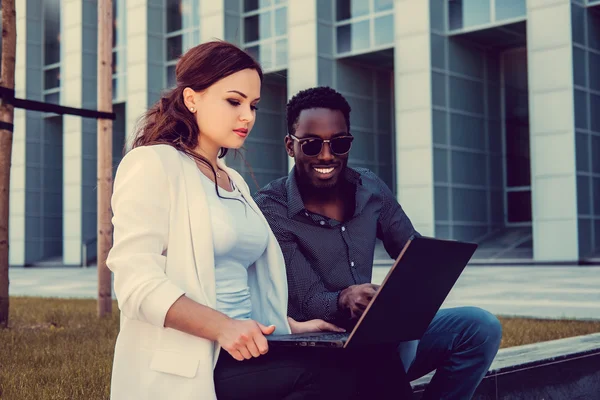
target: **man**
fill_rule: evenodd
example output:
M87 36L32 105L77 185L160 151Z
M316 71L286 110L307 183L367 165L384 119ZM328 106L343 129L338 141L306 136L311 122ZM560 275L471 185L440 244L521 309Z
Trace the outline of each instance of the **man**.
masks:
M381 239L390 257L395 259L411 235L418 235L409 219L386 184L370 170L347 167L348 157L353 138L350 133L350 106L341 94L328 87L316 87L299 92L287 104L288 135L284 138L286 151L296 162L288 176L272 182L256 194L256 200L280 243L286 263L289 291L289 315L296 320L323 319L348 328L356 322L378 289L378 285L370 284L376 239ZM497 318L482 309L470 307L440 310L419 343L401 345L399 351L410 381L438 369L429 385L424 398L465 399L471 397L496 355L501 339L501 327Z

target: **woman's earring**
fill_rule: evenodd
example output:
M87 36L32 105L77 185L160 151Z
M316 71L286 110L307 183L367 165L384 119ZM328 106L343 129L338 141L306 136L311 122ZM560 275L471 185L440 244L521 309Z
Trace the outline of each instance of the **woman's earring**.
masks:
M190 110L192 113L195 112L195 108L193 107L191 107Z

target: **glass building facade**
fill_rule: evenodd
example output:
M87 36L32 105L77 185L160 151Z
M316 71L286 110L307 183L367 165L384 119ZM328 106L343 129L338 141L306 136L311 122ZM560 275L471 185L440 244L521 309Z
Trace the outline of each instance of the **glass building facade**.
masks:
M243 37L242 41L247 52L254 56L261 64L266 72L271 72L285 70L287 67L287 0L243 0L242 18L241 22L243 26Z
M349 165L369 168L378 174L394 192L418 230L425 235L479 242L476 258L490 262L573 262L600 258L600 0L564 0L548 3L519 0L140 0L128 5L125 0L113 0L114 26L113 50L114 162L116 167L135 129L136 119L168 89L175 85L175 66L179 56L191 47L217 37L237 44L261 62L265 73L257 122L243 149L229 153L225 161L243 174L252 190L288 173L293 164L284 151L283 140L286 133L285 104L299 89L326 84L341 92L352 106L351 131L355 138ZM11 190L11 265L29 265L54 257L69 265L83 265L95 250L95 122L17 110ZM96 18L95 3L77 7L59 0L17 0L17 10L26 39L18 43L17 71L16 88L23 97L74 106L95 107Z

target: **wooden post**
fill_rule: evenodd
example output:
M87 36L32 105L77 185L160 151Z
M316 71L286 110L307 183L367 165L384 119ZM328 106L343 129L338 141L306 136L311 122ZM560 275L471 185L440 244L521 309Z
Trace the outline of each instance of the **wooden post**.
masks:
M110 204L113 182L112 157L112 120L106 119L98 119L97 146L97 223L98 230L97 251L98 295L98 316L101 317L112 312L111 279L111 272L106 265L106 261L109 251L112 246L112 236L113 230L111 221L112 215ZM98 0L98 66L97 77L98 111L112 112L112 37L113 33L112 0Z
M14 107L10 102L2 101L0 105L0 151L0 328L4 328L8 325L9 311L9 273L8 239L10 171L12 150L13 133ZM14 89L16 48L16 13L14 0L2 0L2 56L0 78L0 85L10 89Z

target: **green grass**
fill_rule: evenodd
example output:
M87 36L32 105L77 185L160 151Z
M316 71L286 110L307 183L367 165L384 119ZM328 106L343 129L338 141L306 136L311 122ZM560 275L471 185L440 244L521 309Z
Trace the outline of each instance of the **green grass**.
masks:
M10 298L9 330L0 330L0 399L108 399L110 377L115 338L118 331L118 312L115 301L113 305L113 314L107 318L97 319L96 314L96 300L76 300L29 298Z
M47 299L24 297L12 297L10 306L11 314L8 329L0 330L0 398L13 400L54 399L108 399L111 368L115 340L118 330L118 310L115 301L112 315L102 319L96 318L96 300ZM556 321L513 318L501 318L504 332L502 347L507 347L574 336L600 332L600 321L593 322L560 320Z

